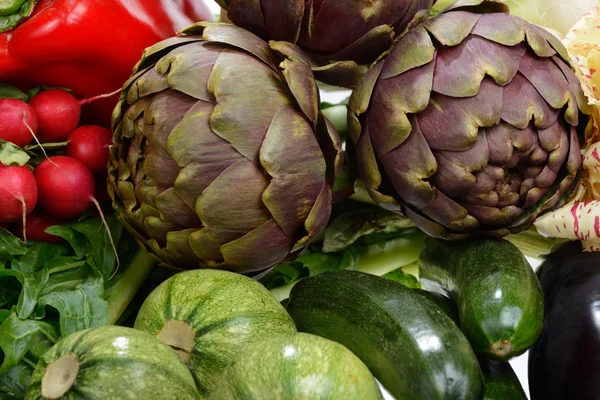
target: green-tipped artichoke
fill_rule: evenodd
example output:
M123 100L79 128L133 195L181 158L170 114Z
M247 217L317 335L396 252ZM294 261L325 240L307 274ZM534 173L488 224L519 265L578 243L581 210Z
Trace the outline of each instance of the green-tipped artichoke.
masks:
M436 237L459 238L474 234L500 236L526 229L539 214L563 203L574 186L581 166L580 136L586 125L587 104L578 80L570 68L567 54L560 42L546 31L508 13L507 7L498 1L461 0L437 16L415 27L398 41L385 60L378 63L366 74L350 100L349 133L356 147L357 161L362 179L374 200L385 208L404 213L426 232Z
M141 244L165 264L179 269L204 267L219 268L245 273L262 271L276 263L296 257L326 225L330 215L333 183L342 165L341 142L333 127L319 112L319 94L309 65L295 46L281 42L267 43L243 29L228 24L200 23L185 30L177 37L163 41L146 50L131 79L125 83L120 105L115 110L113 124L115 134L109 169L109 191L115 208L125 226L135 234Z
M227 17L234 23L251 31L264 38L292 42L329 60L351 60L360 63L370 63L391 46L394 38L404 30L419 11L426 10L432 6L435 0L282 0L216 0L227 12Z

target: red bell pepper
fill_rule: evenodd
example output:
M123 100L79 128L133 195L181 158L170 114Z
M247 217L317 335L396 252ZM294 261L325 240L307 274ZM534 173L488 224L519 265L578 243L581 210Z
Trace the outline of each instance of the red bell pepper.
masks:
M127 80L145 48L161 40L175 35L176 31L198 21L211 19L211 13L201 0L13 0L13 11L6 1L0 3L0 30L7 29L0 34L0 82L13 84L24 89L42 85L70 88L79 99L88 98L115 91ZM118 99L116 95L109 98L95 101L84 108L88 122L109 126L112 111ZM23 11L24 7L33 7L31 14Z

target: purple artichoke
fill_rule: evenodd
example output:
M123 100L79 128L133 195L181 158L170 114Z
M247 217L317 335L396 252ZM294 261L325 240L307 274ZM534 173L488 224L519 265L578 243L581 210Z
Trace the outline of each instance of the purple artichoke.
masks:
M501 236L527 229L538 215L562 204L575 186L581 167L580 140L587 121L587 104L578 80L569 66L569 58L559 40L544 30L508 13L508 8L503 3L481 0L460 0L435 17L420 24L398 40L385 59L376 64L364 77L354 92L349 105L349 133L354 143L360 176L372 198L384 208L404 213L426 232L436 237L459 238L474 234Z
M325 227L330 217L333 183L342 166L341 140L335 130L319 111L319 94L308 62L295 46L284 42L267 43L251 33L229 24L200 23L187 29L178 36L159 43L147 49L129 81L125 83L120 105L115 110L113 124L115 134L109 169L109 193L120 219L146 249L157 256L165 264L179 269L205 267L226 269L243 273L262 271L279 262L294 259Z
M395 36L401 33L418 12L431 8L435 0L277 0L216 0L227 12L227 17L235 24L251 31L264 38L296 43L305 49L330 60L351 60L362 64L372 62L392 45Z

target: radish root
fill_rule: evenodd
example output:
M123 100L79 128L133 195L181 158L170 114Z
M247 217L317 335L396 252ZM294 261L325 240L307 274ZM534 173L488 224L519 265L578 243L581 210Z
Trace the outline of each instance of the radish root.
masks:
M54 165L58 167L58 165L49 159L49 158L43 146L38 139L33 130L28 124L26 120L27 116L27 112L23 112L23 122L26 127L29 131L32 136L41 149L46 159Z
M27 209L25 199L22 197L18 198L22 205L22 213L23 233L23 242L27 244L27 234L26 223Z
M112 92L103 94L89 98L81 100L80 101L80 105L85 105L101 99L108 98L118 94L123 90L120 88Z

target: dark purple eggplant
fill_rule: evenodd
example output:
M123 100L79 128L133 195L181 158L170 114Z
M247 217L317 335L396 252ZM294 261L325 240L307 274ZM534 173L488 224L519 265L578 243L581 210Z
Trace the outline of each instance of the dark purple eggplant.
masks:
M580 241L565 244L547 258L537 272L545 297L545 314L543 330L536 344L529 350L529 380L531 400L600 400L600 253L583 253Z

